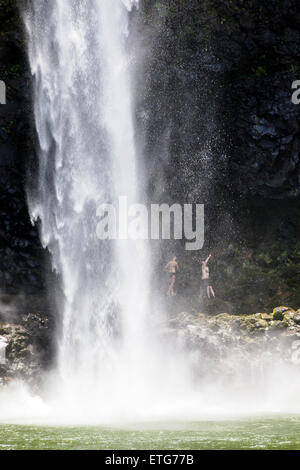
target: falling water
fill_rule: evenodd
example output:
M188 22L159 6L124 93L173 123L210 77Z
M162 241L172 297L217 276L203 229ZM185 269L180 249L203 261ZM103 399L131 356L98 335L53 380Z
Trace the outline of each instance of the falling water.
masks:
M57 301L62 321L61 333L59 337L57 367L46 388L55 404L56 415L88 422L147 416L159 413L168 405L174 390L182 397L187 386L184 361L175 356L162 342L156 328L160 316L151 312L150 291L151 261L147 242L139 239L139 227L133 235L138 239L99 240L97 236L97 208L104 203L112 203L118 209L119 198L127 197L127 206L144 201L145 194L138 182L144 180L140 176L139 159L136 151L133 111L132 68L135 58L130 49L129 12L138 5L137 0L34 0L26 16L25 21L29 38L29 59L34 82L34 108L39 147L39 167L37 188L29 190L28 198L32 221L41 220L41 241L52 253L53 266L60 278L63 294ZM172 406L178 407L175 399Z
M97 402L128 405L128 396L133 404L142 397L149 384L149 372L144 372L150 350L148 316L148 291L150 266L146 241L101 241L96 237L97 207L104 203L116 204L120 196L126 196L129 204L138 202L143 190L138 185L138 162L135 146L131 85L131 57L128 44L128 12L137 4L137 0L35 0L26 16L26 24L29 35L29 58L34 81L34 95L36 126L39 144L39 170L37 191L29 193L32 221L41 220L41 239L52 255L54 267L61 277L63 300L59 306L62 317L62 332L59 342L57 387L68 405L72 396L75 407L83 409Z
M8 342L5 337L0 337L0 365L2 365L6 364L6 350L8 343Z

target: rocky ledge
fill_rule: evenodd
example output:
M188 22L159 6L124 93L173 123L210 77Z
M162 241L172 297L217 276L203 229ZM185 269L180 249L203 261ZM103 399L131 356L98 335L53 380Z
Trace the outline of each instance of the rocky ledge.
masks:
M287 365L294 367L300 367L300 310L294 310L288 307L277 307L270 313L258 313L250 315L231 315L227 313L223 313L213 316L201 313L182 313L172 318L162 327L162 335L174 340L176 345L188 351L195 365L195 371L197 375L204 373L214 375L224 371L224 362L227 370L245 366L263 371L274 366Z
M253 371L256 365L262 373L271 366L285 364L298 368L300 364L300 309L296 310L286 307L277 307L270 313L258 313L250 315L231 315L227 313L223 313L213 316L202 313L181 313L169 319L167 323L160 326L161 335L168 339L167 344L174 345L189 353L196 374L210 375L214 377L224 371L224 363L227 372L241 367L245 369L245 365ZM23 316L20 324L0 324L0 387L16 379L25 379L30 385L38 386L41 375L41 371L47 369L53 360L54 352L52 337L53 329L48 320L38 314L28 314Z
M49 329L48 320L37 314L27 314L22 317L20 324L0 324L0 386L5 385L14 380L18 379L22 379L33 386L38 385L42 370L46 368L49 361L50 352Z

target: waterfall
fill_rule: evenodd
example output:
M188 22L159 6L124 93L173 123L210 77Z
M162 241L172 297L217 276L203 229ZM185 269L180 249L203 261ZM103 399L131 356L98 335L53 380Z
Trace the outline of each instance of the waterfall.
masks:
M7 339L3 337L0 337L0 365L2 365L6 364L6 350L8 343Z
M131 67L132 60L128 43L129 28L128 19L129 11L137 4L137 0L34 0L26 16L26 25L29 36L29 59L34 82L34 108L39 147L39 165L37 188L28 194L31 217L33 221L41 220L41 241L51 251L54 267L61 279L63 300L58 304L63 323L58 348L58 387L68 407L72 395L75 407L84 409L92 403L106 403L128 405L128 397L135 406L149 385L146 378L145 366L151 350L148 304L149 275L150 267L147 243L141 240L99 240L96 233L98 205L105 203L117 204L120 196L127 197L128 204L137 203L143 192L138 183L138 160L135 145Z

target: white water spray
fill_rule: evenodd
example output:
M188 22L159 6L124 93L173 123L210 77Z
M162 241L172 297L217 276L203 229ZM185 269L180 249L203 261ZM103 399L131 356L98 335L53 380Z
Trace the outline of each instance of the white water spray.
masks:
M2 365L6 364L6 350L8 343L8 342L5 337L0 337L0 365Z
M138 3L134 0L52 0L34 1L26 22L29 38L29 58L34 81L36 127L40 145L38 186L36 194L30 197L30 209L33 220L41 219L41 237L44 245L51 251L55 268L61 276L64 298L60 308L63 320L62 333L59 344L58 369L59 377L55 377L56 399L65 408L70 406L70 414L79 409L85 417L88 412L104 417L111 412L122 414L144 409L155 394L160 395L162 386L161 375L167 375L156 348L157 344L152 335L149 306L150 261L146 242L122 240L114 242L99 242L96 233L96 210L98 205L108 202L116 202L120 196L126 196L129 204L137 203L142 191L138 184L138 170L133 121L131 80L131 58L128 49L128 12ZM165 379L165 383L171 386L170 381Z

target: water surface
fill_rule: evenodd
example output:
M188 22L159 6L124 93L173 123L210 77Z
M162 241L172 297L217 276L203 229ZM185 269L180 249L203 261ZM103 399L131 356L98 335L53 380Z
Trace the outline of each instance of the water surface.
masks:
M236 449L277 449L300 450L300 416L287 417L270 417L233 420L229 421L208 421L189 423L161 423L142 425L132 425L125 429L83 426L77 427L56 427L5 425L0 425L0 450L117 450L198 450L205 449L209 450Z

